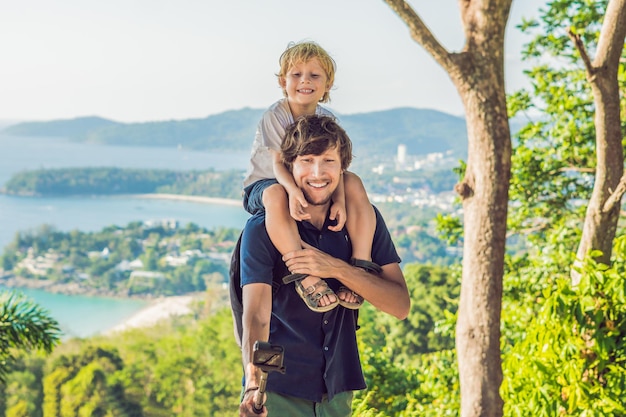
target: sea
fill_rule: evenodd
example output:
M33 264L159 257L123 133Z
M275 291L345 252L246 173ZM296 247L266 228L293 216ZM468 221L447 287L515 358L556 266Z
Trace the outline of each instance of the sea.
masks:
M79 230L96 231L110 225L124 226L133 221L176 219L183 225L191 222L210 229L220 227L243 228L248 215L242 208L230 205L211 204L172 200L143 199L129 196L47 198L0 195L0 253L14 239L16 232L34 230L45 223L63 231ZM43 168L89 167L110 167L185 170L202 170L212 168L219 170L247 168L249 152L217 152L197 151L175 148L100 145L73 142L62 138L22 137L3 135L0 131L0 188L14 174L24 170ZM46 309L59 322L65 337L87 337L104 332L130 317L146 305L146 301L127 299L54 294L39 290L19 289L27 296Z

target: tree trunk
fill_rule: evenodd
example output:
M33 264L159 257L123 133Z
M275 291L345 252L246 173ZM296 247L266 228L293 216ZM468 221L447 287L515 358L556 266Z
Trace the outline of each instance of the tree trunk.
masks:
M597 162L593 192L588 204L581 239L579 243L575 265L579 266L584 258L593 250L600 250L602 254L596 257L596 261L609 265L620 212L621 200L625 187L626 179L622 179L624 159L622 143L618 70L626 32L626 0L611 0L608 5L601 31L595 60L591 62L581 41L580 37L570 32L570 36L581 54L594 97L595 111L596 145ZM571 275L573 285L577 285L581 274L574 268Z
M499 393L502 377L500 350L500 326L508 196L511 162L511 144L504 83L504 34L512 0L459 0L466 41L461 53L449 53L437 40L405 0L385 0L409 27L411 35L446 70L456 87L464 104L468 133L468 160L464 179L456 188L463 200L464 218L464 245L462 282L456 334L456 345L459 364L461 395L461 417L500 417L503 412L503 402Z

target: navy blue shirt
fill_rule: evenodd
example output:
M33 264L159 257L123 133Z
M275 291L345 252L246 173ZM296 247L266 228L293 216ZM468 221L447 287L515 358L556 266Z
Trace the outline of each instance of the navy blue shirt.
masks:
M329 400L338 393L366 388L360 362L356 339L356 326L357 312L340 306L326 313L317 313L310 310L294 289L294 284L280 285L283 277L289 273L278 252L271 242L265 228L265 212L259 212L249 218L243 233L241 247L241 286L255 282L281 286L273 295L269 342L284 346L284 362L286 373L269 373L266 390L321 403L323 394L327 394ZM303 241L339 259L349 261L352 251L351 244L345 228L340 232L334 232L327 229L333 222L327 218L321 231L308 222L298 222L298 228ZM372 252L372 260L380 265L401 262L379 211L375 209L377 223ZM337 290L341 284L335 279L325 279L332 290Z

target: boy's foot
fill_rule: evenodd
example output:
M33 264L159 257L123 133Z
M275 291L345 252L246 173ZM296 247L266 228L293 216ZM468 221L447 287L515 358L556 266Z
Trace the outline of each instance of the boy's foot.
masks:
M282 279L285 284L294 282L296 290L309 309L316 312L326 312L336 307L340 301L335 293L323 279L310 276L303 274L289 274Z
M346 308L355 310L360 308L363 304L364 300L362 296L355 292L344 286L341 286L337 292L340 305ZM360 268L372 274L378 274L382 272L382 268L376 263L366 260L352 258L350 262L353 266Z
M341 286L337 292L337 296L339 297L339 304L346 308L355 310L360 308L363 304L364 300L362 296L351 290L347 287Z

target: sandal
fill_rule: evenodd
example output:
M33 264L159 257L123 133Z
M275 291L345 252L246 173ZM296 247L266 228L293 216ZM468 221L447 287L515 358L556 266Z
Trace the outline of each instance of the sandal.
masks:
M364 298L355 292L344 286L341 286L336 293L339 300L339 304L346 308L350 309L355 310L359 309L363 304ZM349 302L342 300L338 295L343 292L350 293L357 298L357 302Z
M353 302L349 302L342 300L339 297L339 302L343 307L354 310L359 309L363 304L364 298L357 293L353 291L347 287L341 286L337 292L337 294L344 292L350 293L356 297L357 301ZM377 264L370 261L352 258L350 262L351 265L362 269L370 273L375 274L379 274L382 272L382 268Z
M315 284L305 289L301 282L303 280L301 279L295 281L295 286L296 290L307 306L312 311L321 313L329 311L335 308L339 303L339 299L334 292L322 278ZM318 301L325 295L335 295L335 301L325 306L318 305Z

